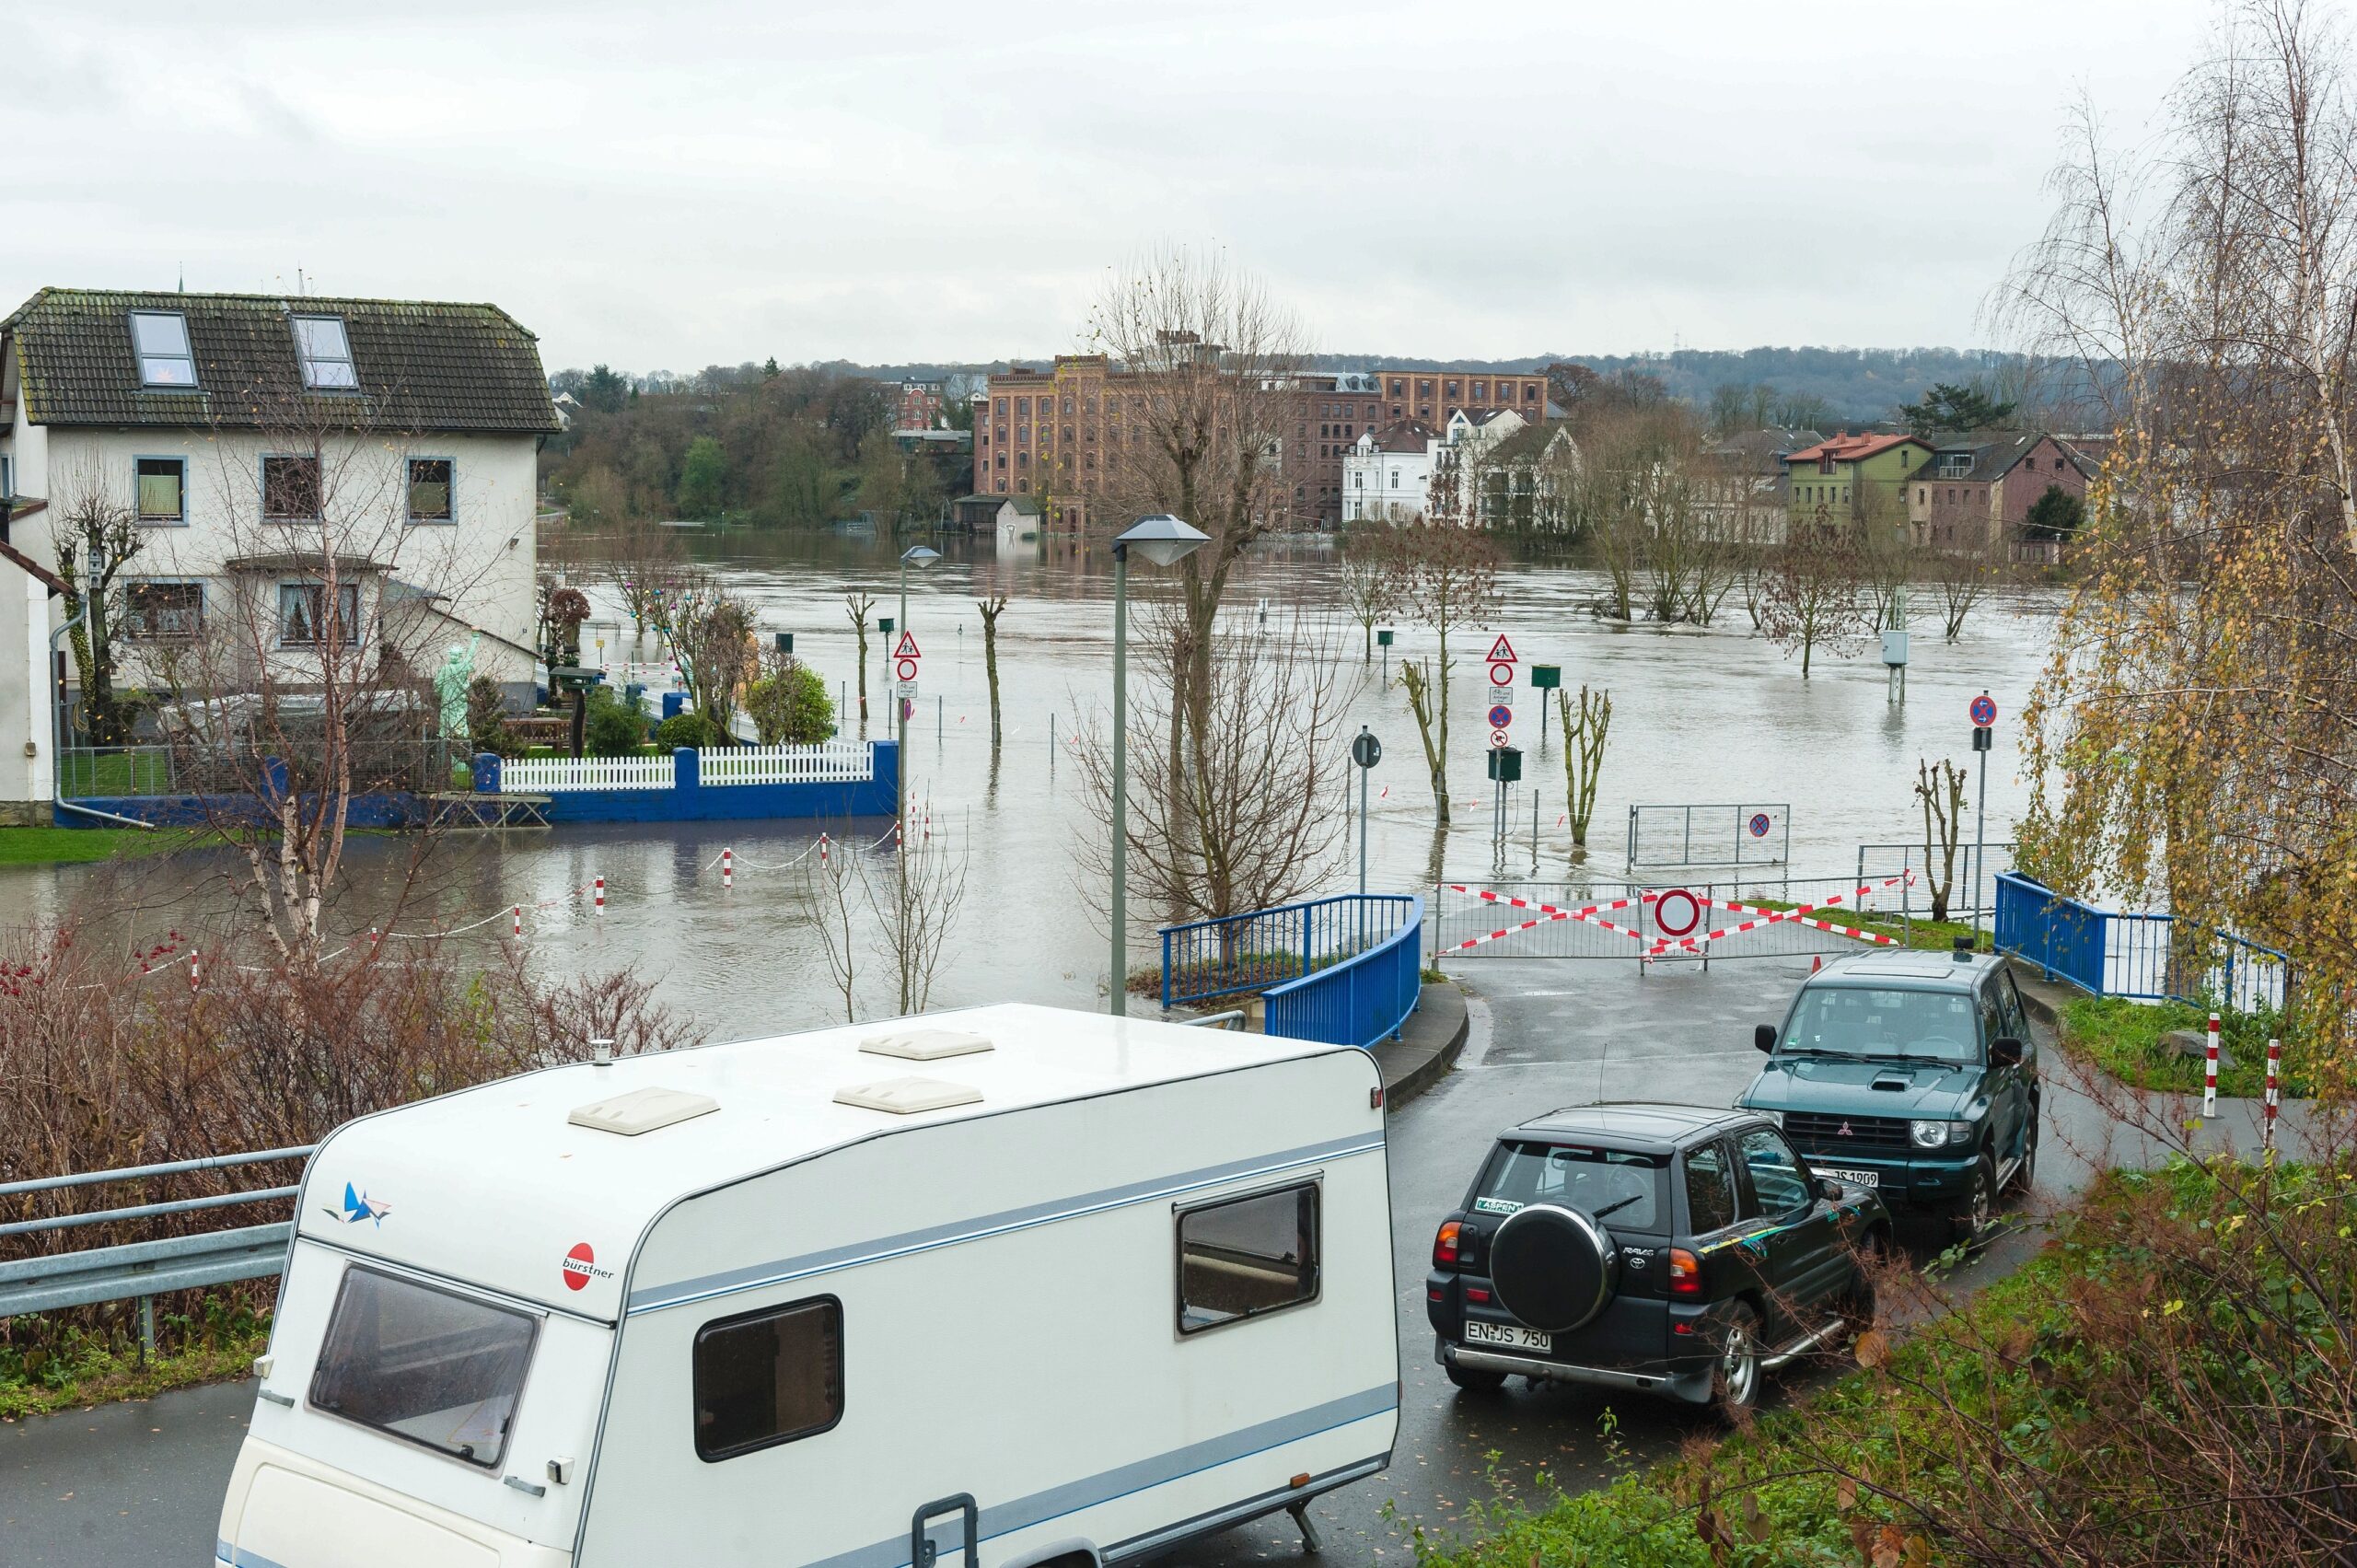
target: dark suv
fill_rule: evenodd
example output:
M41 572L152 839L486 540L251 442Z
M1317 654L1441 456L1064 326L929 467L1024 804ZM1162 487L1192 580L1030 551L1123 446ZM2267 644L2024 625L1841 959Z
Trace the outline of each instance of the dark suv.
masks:
M1929 1214L1947 1220L1961 1239L1984 1231L2002 1192L2026 1191L2035 1177L2040 1102L2037 1051L2019 993L2002 959L1960 947L1951 955L1904 951L1861 954L1829 962L1801 987L1782 1026L1759 1025L1755 1041L1771 1060L1736 1103L1773 1119L1818 1170L1874 1188L1894 1211Z
M1494 1390L1508 1376L1643 1390L1737 1409L1755 1402L1761 1376L1872 1318L1874 1287L1863 1262L1887 1240L1887 1214L1869 1190L1828 1179L1794 1152L1771 1121L1755 1113L1661 1104L1608 1104L1555 1111L1504 1132L1436 1237L1426 1298L1439 1362L1460 1389Z

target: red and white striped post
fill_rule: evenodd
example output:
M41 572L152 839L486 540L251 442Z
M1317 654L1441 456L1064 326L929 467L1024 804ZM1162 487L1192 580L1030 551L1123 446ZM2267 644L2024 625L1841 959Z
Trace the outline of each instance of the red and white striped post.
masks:
M2280 1040L2270 1039L2268 1045L2265 1087L2262 1118L2262 1149L2270 1153L2273 1152L2279 1107Z
M819 842L819 851L821 860L822 867L828 865L830 857L829 836L822 831Z
M192 948L189 959L189 982L192 992L200 988L201 981L201 973L199 955L197 949Z
M2212 1012L2208 1016L2205 1058L2205 1075L2202 1114L2205 1120L2216 1116L2217 1085L2221 1039L2221 1022L2219 1014Z
M514 937L520 938L522 932L522 906L519 904L513 907L513 922L512 930Z
M597 912L601 915L606 904L606 888L605 879L600 876L594 878L594 906Z
M733 889L733 849L725 847L721 859L721 865L724 890Z

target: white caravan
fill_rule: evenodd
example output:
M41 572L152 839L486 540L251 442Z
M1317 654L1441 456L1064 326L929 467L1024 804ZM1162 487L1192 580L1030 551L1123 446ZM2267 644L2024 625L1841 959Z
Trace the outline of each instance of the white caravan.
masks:
M724 1568L1083 1565L1132 1561L1253 1517L1301 1504L1387 1466L1398 1425L1395 1298L1380 1075L1362 1051L1029 1006L1007 1005L544 1070L360 1119L333 1133L310 1162L255 1412L223 1507L216 1557L224 1568Z

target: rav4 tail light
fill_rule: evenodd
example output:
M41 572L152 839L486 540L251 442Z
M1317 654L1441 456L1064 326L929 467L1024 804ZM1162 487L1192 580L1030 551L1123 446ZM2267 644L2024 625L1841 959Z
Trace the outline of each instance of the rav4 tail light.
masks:
M1459 1243L1462 1231L1461 1222L1452 1220L1442 1224L1435 1238L1433 1258L1434 1267L1452 1269L1457 1267L1459 1260Z
M1703 1293L1703 1283L1699 1260L1693 1253L1683 1249L1670 1249L1668 1256L1668 1294L1673 1296L1701 1296Z

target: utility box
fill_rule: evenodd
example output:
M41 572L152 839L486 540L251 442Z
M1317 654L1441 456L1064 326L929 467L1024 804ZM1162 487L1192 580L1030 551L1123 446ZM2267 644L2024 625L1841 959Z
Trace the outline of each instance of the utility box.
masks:
M1488 753L1488 778L1494 782L1510 784L1519 782L1522 775L1522 750L1510 747L1492 748Z
M782 632L774 633L776 653L791 656L794 649L794 633Z
M1395 645L1395 632L1391 628L1380 628L1376 631L1376 638L1378 646L1387 648Z
M1909 632L1901 630L1886 630L1881 633L1882 661L1888 668L1903 668L1909 663Z

